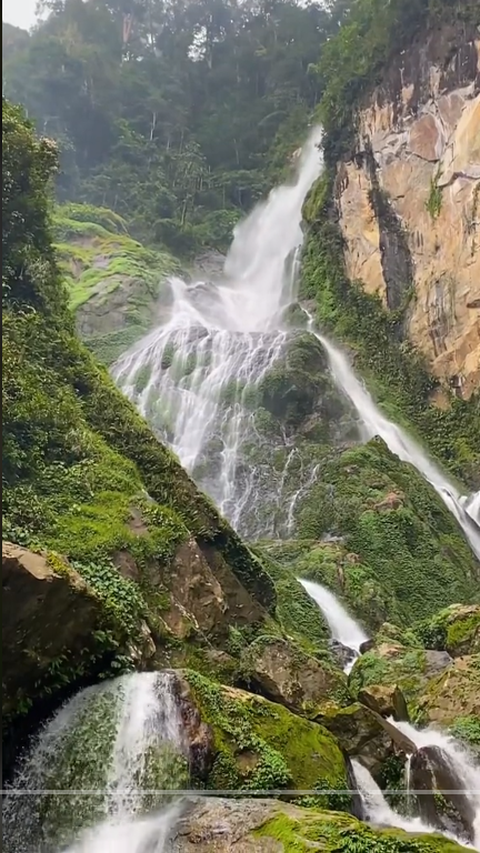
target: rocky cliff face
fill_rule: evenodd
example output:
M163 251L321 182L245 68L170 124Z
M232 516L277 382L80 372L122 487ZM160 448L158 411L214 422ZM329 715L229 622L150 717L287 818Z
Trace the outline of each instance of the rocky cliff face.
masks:
M393 311L406 308L403 333L428 359L433 373L453 387L458 395L468 399L480 382L480 35L476 28L457 25L440 28L407 50L363 106L358 115L356 154L351 161L339 164L336 182L336 201L349 277L361 280L366 291L379 294L386 307Z

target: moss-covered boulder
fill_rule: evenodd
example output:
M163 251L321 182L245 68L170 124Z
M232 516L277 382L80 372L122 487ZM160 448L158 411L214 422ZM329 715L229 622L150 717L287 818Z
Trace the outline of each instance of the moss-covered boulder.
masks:
M347 777L345 761L335 738L323 727L291 712L287 708L246 691L217 684L194 672L186 670L184 676L189 688L189 702L198 710L201 720L210 726L213 738L210 766L205 782L207 788L222 790L240 789L247 790L287 788L305 790L320 788L345 791ZM324 797L326 803L333 794Z
M353 850L357 853L461 853L465 848L440 835L410 835L398 829L374 829L344 813L306 808L272 799L193 799L185 806L185 812L172 833L172 843L178 853L230 853L233 849L242 853L318 853L348 853Z
M382 685L371 685L359 691L358 697L360 702L378 714L385 718L392 717L398 721L408 721L409 717L407 704L404 696L398 685L394 684Z
M349 686L354 696L359 696L361 691L373 685L392 686L398 686L401 690L409 707L416 702L430 679L448 669L451 664L451 657L445 652L412 647L407 647L392 643L382 643L357 659L349 677Z
M461 734L466 735L465 739L469 740L468 734L470 730L472 740L480 741L480 732L477 724L480 717L480 653L455 659L442 673L432 678L426 685L418 701L417 713L421 720L447 727L451 726Z
M453 604L446 608L429 620L425 620L414 626L414 630L426 646L434 649L445 650L453 657L474 654L480 651L480 605Z
M320 661L304 652L301 648L283 638L274 638L264 635L255 640L244 653L242 660L242 667L250 679L264 696L297 712L309 715L330 704L343 704L351 701L347 686L347 679L341 671L334 669L328 661Z
M68 288L71 308L75 312L78 331L87 344L103 362L109 364L151 328L157 302L167 277L179 269L179 262L169 254L147 248L129 235L125 220L113 211L84 204L69 203L56 208L54 219L57 257Z

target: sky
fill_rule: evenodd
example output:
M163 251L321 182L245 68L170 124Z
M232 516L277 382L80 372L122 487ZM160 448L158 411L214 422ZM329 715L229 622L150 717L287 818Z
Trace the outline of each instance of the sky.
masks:
M28 29L36 22L35 11L37 0L3 0L2 7L2 20L16 26Z

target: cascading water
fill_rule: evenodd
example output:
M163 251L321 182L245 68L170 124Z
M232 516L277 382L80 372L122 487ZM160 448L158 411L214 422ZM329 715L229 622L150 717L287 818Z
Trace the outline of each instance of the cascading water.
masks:
M435 489L459 523L475 555L480 559L480 498L478 493L464 499L453 485L406 432L383 415L364 386L356 377L346 356L323 335L313 332L313 319L309 314L310 328L327 352L333 376L338 386L350 400L358 413L364 428L364 436L366 440L378 435L383 439L391 451L403 461L412 464Z
M153 839L157 845L148 848L151 853L161 853L160 839L170 827L174 814L172 810L140 821L142 813L159 807L166 799L156 792L183 788L188 778L188 764L183 741L181 722L173 691L173 675L169 673L134 673L84 690L67 702L40 733L17 773L3 805L2 816L4 850L8 853L23 853L27 850L53 853L68 844L70 853L94 853L111 849L133 853L144 853L146 840Z
M112 370L115 380L173 449L202 488L207 491L236 529L250 538L289 535L293 529L294 511L298 500L315 478L315 466L311 459L304 466L300 451L286 434L280 440L289 452L281 457L280 471L273 462L276 441L258 429L253 392L279 361L293 332L283 322L285 310L293 304L299 249L302 243L301 214L304 197L322 169L318 147L322 131L314 129L302 152L296 182L276 189L238 226L225 265L223 280L215 283L198 281L188 284L175 277L169 283L171 301L159 326L119 359ZM480 493L465 499L403 430L385 417L355 375L347 359L326 337L315 332L310 317L310 328L327 353L334 381L361 420L365 439L380 435L399 458L414 465L433 486L459 522L475 554L480 558ZM296 467L293 487L285 473L292 460Z
M445 758L446 762L454 777L460 780L462 784L462 789L461 793L465 796L474 817L472 823L473 848L480 851L480 766L468 751L456 739L433 727L418 729L408 722L401 722L390 719L389 722L396 727L413 742L418 749L436 747Z
M368 638L361 626L351 617L335 595L322 585L308 580L298 579L307 593L316 603L322 612L329 626L332 638L353 652L344 670L348 675L360 653L360 647Z
M382 791L366 768L357 760L353 760L352 765L358 791L361 797L365 820L374 826L387 828L392 827L399 828L409 833L416 834L430 834L438 832L438 829L426 823L417 817L406 817L394 811L387 802ZM461 840L451 833L441 833L458 842L464 847L475 848Z
M285 309L293 304L298 252L303 240L301 225L303 200L321 170L320 131L316 128L303 148L295 182L273 190L236 229L234 239L225 263L223 280L215 283L199 281L188 284L175 277L169 281L171 303L160 326L119 359L112 369L115 380L179 457L184 466L236 528L251 539L288 533L293 521L291 509L311 479L312 465L303 465L301 453L286 434L274 437L257 428L260 409L255 400L255 391L279 361L294 334L283 321ZM286 451L275 465L275 448ZM293 471L293 486L288 482Z

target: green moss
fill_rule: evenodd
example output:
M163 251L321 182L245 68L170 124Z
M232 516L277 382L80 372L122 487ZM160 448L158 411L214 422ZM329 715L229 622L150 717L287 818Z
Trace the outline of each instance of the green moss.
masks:
M202 720L210 725L213 729L215 761L206 786L215 789L272 790L285 787L304 789L316 788L320 779L327 780L330 787L346 787L345 765L341 752L334 739L325 729L291 713L286 708L242 691L230 691L211 682L194 672L187 671L186 676L191 688L195 704L200 710Z
M424 649L404 648L398 647L398 653L387 658L380 655L374 650L367 652L357 660L349 677L349 687L353 695L357 695L361 689L370 685L381 685L398 684L408 702L414 701L418 696L420 690L425 681L425 667L426 661Z
M441 211L442 203L442 190L438 183L441 173L439 171L431 181L429 195L425 205L428 212L433 220L437 219Z
M480 719L475 716L458 716L453 722L449 728L450 734L462 741L477 752L480 752Z
M376 830L361 823L352 817L335 812L326 813L309 811L302 814L299 808L292 813L279 813L252 832L255 837L267 840L273 838L282 845L282 850L286 853L310 853L310 851L324 851L324 853L362 853L454 853L465 849L441 836L433 835L408 835L400 830Z
M348 605L374 630L387 621L406 627L427 614L434 614L454 600L461 601L478 600L477 563L454 518L435 491L412 466L403 463L391 453L381 439L374 439L366 445L352 448L325 460L316 482L299 506L299 533L301 539L320 539L327 534L336 534L342 543L317 546L294 563L296 574L325 584L344 597ZM433 576L438 583L430 583Z

